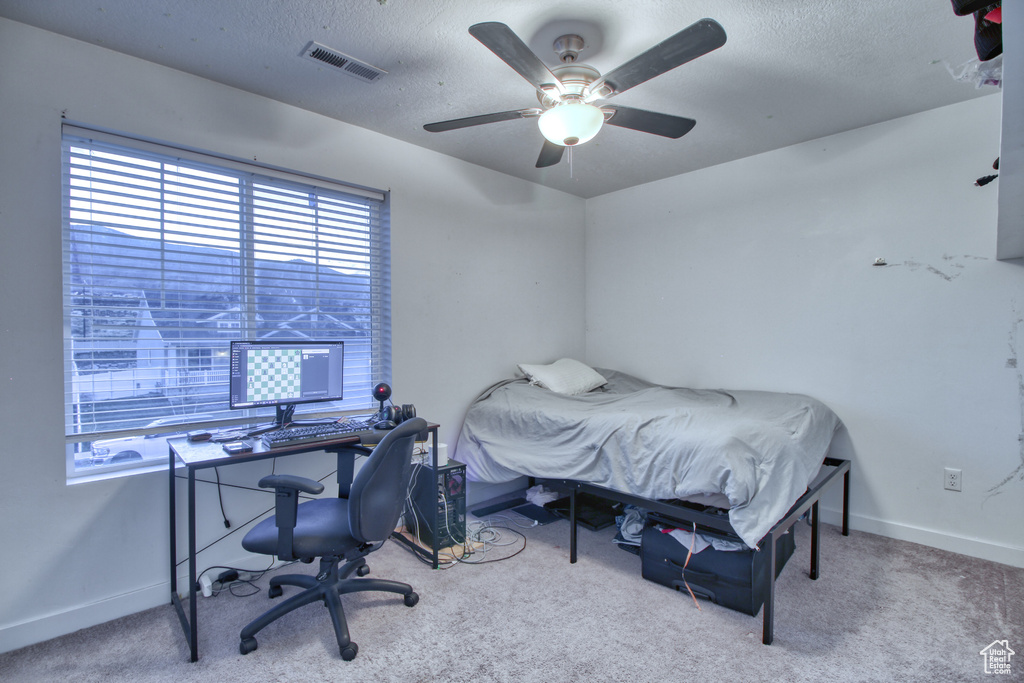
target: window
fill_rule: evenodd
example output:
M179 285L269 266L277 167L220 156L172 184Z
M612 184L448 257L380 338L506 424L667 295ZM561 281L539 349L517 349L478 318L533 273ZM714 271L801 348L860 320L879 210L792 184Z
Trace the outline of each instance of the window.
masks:
M267 415L266 410L232 411L228 409L228 348L230 340L342 339L345 343L345 400L330 405L310 404L299 407L315 411L372 408L371 387L378 381L390 381L390 249L387 194L228 159L223 159L66 125L63 134L63 238L65 410L69 476L153 464L167 458L166 436L189 424Z

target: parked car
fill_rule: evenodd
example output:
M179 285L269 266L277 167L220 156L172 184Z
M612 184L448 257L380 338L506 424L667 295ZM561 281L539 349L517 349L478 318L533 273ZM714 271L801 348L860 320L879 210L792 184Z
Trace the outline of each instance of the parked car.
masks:
M147 428L169 425L169 431L151 434L97 440L92 443L91 451L84 453L82 458L76 458L76 467L91 467L137 461L146 461L166 460L168 456L167 438L182 434L188 430L190 426L181 424L181 416L157 419L148 424ZM199 422L216 419L211 415L203 414L189 416L191 422Z

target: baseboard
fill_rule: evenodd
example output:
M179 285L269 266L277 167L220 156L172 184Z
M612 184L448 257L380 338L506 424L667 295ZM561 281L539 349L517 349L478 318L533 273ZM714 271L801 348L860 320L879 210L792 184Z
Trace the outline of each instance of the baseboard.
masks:
M164 581L157 584L113 596L56 613L0 628L0 653L7 652L55 638L162 605L170 605L170 581ZM187 571L179 576L177 582L179 596L188 599L188 576ZM230 566L250 566L253 562L253 555L245 554L235 560L225 563Z
M851 513L848 524L852 529L899 540L907 541L956 553L1024 569L1024 548L1001 545L974 538L966 537L916 526L881 520L873 517ZM841 525L842 517L840 509L820 508L821 520L828 524Z
M165 582L70 609L65 611L0 628L0 653L14 650L57 637L164 604L170 604L169 591L169 582Z

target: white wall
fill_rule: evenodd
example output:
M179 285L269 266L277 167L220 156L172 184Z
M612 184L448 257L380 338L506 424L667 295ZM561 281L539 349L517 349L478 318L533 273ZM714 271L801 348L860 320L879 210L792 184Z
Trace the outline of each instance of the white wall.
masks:
M3 440L3 475L0 479L0 547L5 548L4 599L0 601L0 652L169 601L166 473L66 486L64 465L60 205L60 138L62 113L72 120L392 191L394 399L399 403L414 403L421 415L441 424L441 440L453 444L465 408L479 389L512 372L517 359L545 360L583 353L583 201L285 105L0 18L0 330L0 434ZM200 545L224 532L212 485L200 492ZM227 515L238 524L268 505L264 494L226 490ZM250 485L270 469L270 462L223 469L223 481ZM200 567L241 558L237 536L200 556ZM301 471L321 476L333 469L328 458L311 458ZM299 465L281 462L276 469L294 471Z
M996 95L856 130L588 200L587 205L587 359L594 365L624 369L652 381L689 386L776 390L809 394L830 404L847 426L854 446L852 527L1024 567L1024 414L1024 263L995 261L996 197L995 187L975 188L972 180L988 173L999 149L1000 97ZM962 468L962 493L943 491L943 468ZM876 257L885 257L888 267L872 266ZM828 499L833 522L838 499Z

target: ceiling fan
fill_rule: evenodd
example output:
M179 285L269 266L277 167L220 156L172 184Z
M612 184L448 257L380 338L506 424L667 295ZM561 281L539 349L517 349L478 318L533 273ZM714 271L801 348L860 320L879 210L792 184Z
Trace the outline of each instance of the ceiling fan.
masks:
M561 160L564 148L581 144L593 138L604 123L675 139L689 132L696 123L693 119L623 106L597 104L722 46L727 41L724 29L713 19L701 19L603 76L594 68L576 61L585 43L579 35L565 35L555 39L554 48L562 64L551 70L507 25L497 22L485 22L470 26L469 32L538 90L540 106L461 118L423 125L427 132L441 132L485 124L524 118L536 118L545 140L536 164L537 168L552 166Z

